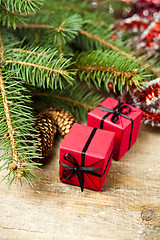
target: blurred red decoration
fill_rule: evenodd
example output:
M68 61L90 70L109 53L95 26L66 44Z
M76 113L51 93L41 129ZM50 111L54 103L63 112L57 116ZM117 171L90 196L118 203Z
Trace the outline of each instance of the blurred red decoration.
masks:
M134 106L143 110L144 112L143 118L143 122L146 124L150 124L151 126L155 126L160 127L160 78L158 78L156 79L151 81L145 84L145 88L141 91L140 91L135 88L131 95L130 94L126 92L123 96L123 100L129 104L133 105Z
M125 34L129 37L128 44L134 52L134 56L141 56L143 61L150 60L154 60L154 67L157 73L160 69L157 63L160 61L160 0L129 0L131 1L122 0L125 1L127 5L126 9L121 12L114 13L118 21L113 27L115 31L112 39L116 39ZM143 118L143 122L152 126L160 127L160 78L158 78L149 82L146 79L146 85L145 83L144 88L141 92L134 86L131 94L127 92L123 92L123 99L125 102L143 110L144 112Z
M114 30L117 30L117 33L112 36L112 38L116 38L116 35L118 38L120 34L123 35L123 33L127 33L131 35L132 39L130 40L129 44L135 51L135 55L140 56L144 55L142 54L147 54L150 58L155 56L159 51L160 53L160 0L132 0L128 5L127 10L123 12L120 15L118 12L118 19L119 17L118 23L114 25Z

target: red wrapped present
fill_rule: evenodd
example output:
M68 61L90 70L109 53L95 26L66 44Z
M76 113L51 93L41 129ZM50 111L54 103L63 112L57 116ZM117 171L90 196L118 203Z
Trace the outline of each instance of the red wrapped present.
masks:
M88 114L88 118L87 123L88 126L94 127L115 132L115 142L113 155L113 159L118 160L119 160L136 141L138 134L140 126L143 113L141 110L121 102L120 97L118 97L118 102L117 100L110 97L107 98L107 99L103 101L101 105L98 106Z
M100 191L102 187L110 167L112 159L115 133L101 130L99 129L86 126L79 124L74 124L69 132L64 139L60 146L60 166L59 170L60 180L63 182L79 186L81 187L81 191L83 191L83 188L86 188L95 190Z

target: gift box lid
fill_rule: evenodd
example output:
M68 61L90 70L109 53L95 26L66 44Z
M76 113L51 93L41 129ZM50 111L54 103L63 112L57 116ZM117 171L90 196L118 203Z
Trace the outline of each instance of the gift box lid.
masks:
M115 123L111 121L113 114L114 113L112 113L106 117L104 121L110 122L111 125L114 126L116 125L117 128L122 129L126 128L127 126L131 124L131 121L128 119L126 118L131 118L134 122L134 120L138 115L142 115L143 113L143 111L132 106L127 104L124 104L130 107L131 111L130 113L125 115L127 117L120 116L119 114L119 120ZM100 122L104 116L109 112L98 109L102 106L106 107L110 109L114 109L118 104L118 102L117 100L110 97L109 97L102 102L102 103L89 113L89 115L98 118Z
M91 164L95 164L106 158L107 154L111 153L113 148L114 142L115 133L113 132L108 131L104 131L100 129L96 129L96 131L89 145L85 154L86 156L85 166L89 166ZM94 128L79 124L75 123L72 127L70 131L66 136L62 142L60 146L61 151L63 151L63 155L64 154L68 152L74 156L80 165L81 163L81 155L84 148ZM103 165L100 172L104 172L103 171L105 167Z

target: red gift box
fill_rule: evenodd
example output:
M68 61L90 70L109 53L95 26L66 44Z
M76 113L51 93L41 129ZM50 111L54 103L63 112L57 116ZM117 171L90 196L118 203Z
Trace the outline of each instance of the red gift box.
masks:
M119 160L136 141L138 134L140 126L143 113L141 110L126 104L120 101L120 97L119 96L118 101L110 97L109 97L105 100L98 106L88 114L88 118L87 123L88 126L94 127L115 132L115 142L113 155L113 159L118 160Z
M83 188L86 188L95 190L100 191L102 187L110 167L112 159L115 133L101 130L99 129L86 126L79 124L74 124L69 132L64 139L60 146L60 159L59 163L60 163L59 173L61 181L67 183L74 185L80 186L83 192Z

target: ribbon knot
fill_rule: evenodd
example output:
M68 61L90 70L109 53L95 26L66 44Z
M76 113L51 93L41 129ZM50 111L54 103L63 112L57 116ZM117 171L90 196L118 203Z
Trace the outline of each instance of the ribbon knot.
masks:
M67 180L72 178L76 175L77 175L81 190L83 193L84 179L84 173L92 174L93 176L94 172L95 171L99 171L100 169L100 167L83 167L79 165L77 161L70 153L66 153L64 156L64 159L67 161L73 165L71 165L65 164L61 162L59 162L60 165L66 169L63 169L63 175L62 177Z
M123 117L127 118L125 115L128 115L131 111L131 110L130 106L126 105L122 102L121 103L120 95L118 98L118 104L114 109L110 109L104 106L100 105L99 104L100 108L97 109L108 112L109 114L113 114L112 119L111 117L111 121L114 123L117 123L119 120L119 115L123 116ZM128 119L130 120L130 118L128 118ZM117 108L117 112L116 110Z

